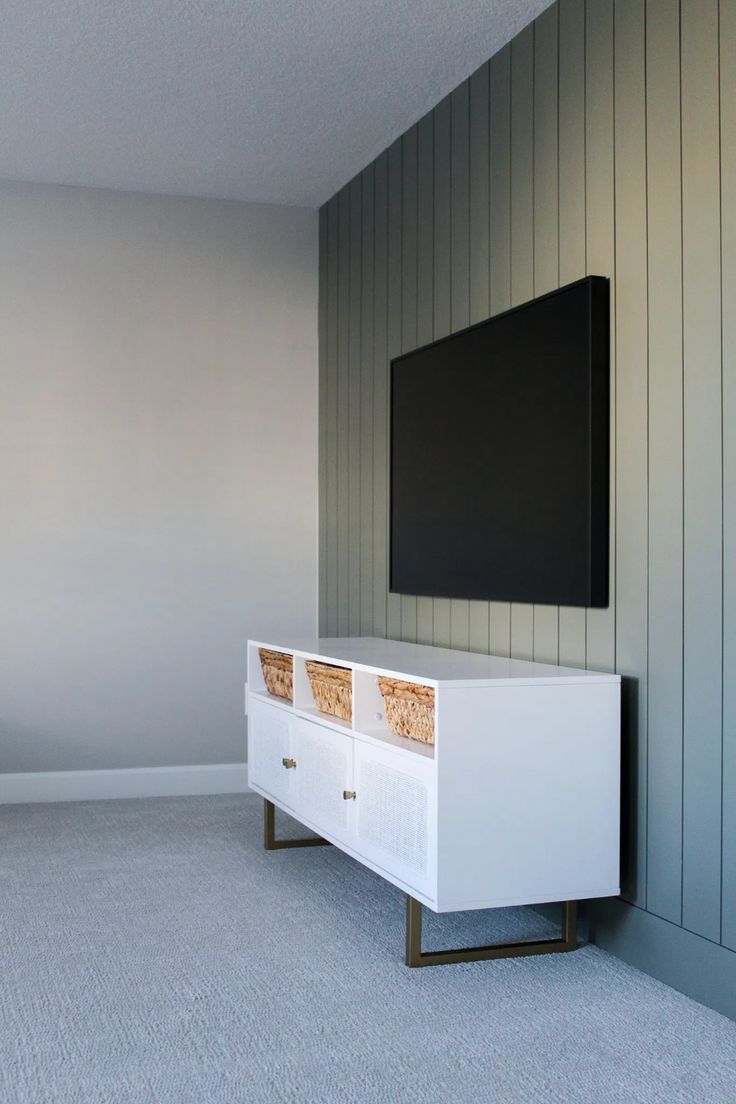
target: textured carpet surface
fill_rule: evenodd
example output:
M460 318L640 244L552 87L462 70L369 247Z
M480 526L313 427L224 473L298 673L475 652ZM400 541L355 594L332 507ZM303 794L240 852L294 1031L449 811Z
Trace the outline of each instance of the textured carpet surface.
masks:
M261 841L261 801L252 795L0 807L0 1101L4 1104L282 1104L409 1104L413 1102L521 1104L734 1104L736 1100L736 1025L591 946L567 955L408 970L402 963L404 900L399 892L332 847L265 853ZM528 910L504 910L491 913L426 918L425 943L430 945L546 936L547 922Z

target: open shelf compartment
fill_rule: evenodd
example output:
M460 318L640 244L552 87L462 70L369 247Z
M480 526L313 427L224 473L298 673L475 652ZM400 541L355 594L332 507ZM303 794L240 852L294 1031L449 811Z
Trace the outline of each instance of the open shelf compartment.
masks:
M290 707L293 702L293 698L270 693L266 685L260 654L261 649L270 652L279 653L291 659L292 663L292 676L297 663L292 652L269 645L249 644L248 651L248 682L250 691L255 694L261 695L266 699Z
M386 715L385 703L379 687L380 674L370 671L355 669L354 676L353 728L356 732L394 747L433 759L435 745L398 735L390 728ZM435 709L435 742L436 740L436 707Z

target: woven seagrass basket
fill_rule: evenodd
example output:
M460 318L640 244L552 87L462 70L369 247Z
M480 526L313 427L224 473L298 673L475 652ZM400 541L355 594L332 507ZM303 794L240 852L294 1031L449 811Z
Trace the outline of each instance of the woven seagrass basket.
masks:
M305 664L317 710L348 721L352 721L352 673L351 669L315 661L307 660Z
M433 688L387 677L378 677L378 685L383 698L387 721L390 728L395 734L429 744L434 744L435 722L435 693Z
M293 655L261 648L259 653L265 685L269 694L292 701L293 696Z

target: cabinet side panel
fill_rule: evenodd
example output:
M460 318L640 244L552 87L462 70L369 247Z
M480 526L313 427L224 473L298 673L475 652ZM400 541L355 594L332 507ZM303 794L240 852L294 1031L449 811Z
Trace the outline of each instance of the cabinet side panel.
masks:
M438 897L440 909L490 907L494 905L615 895L619 890L620 786L620 686L616 683L589 685L501 687L488 689L441 689L438 702Z

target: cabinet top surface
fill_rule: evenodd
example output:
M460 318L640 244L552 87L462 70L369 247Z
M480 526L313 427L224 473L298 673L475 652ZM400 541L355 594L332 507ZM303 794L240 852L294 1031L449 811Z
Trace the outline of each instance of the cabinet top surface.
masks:
M294 639L281 637L267 641L250 641L251 644L298 653L352 666L356 666L440 685L479 685L533 682L620 682L619 675L542 663L371 637Z

